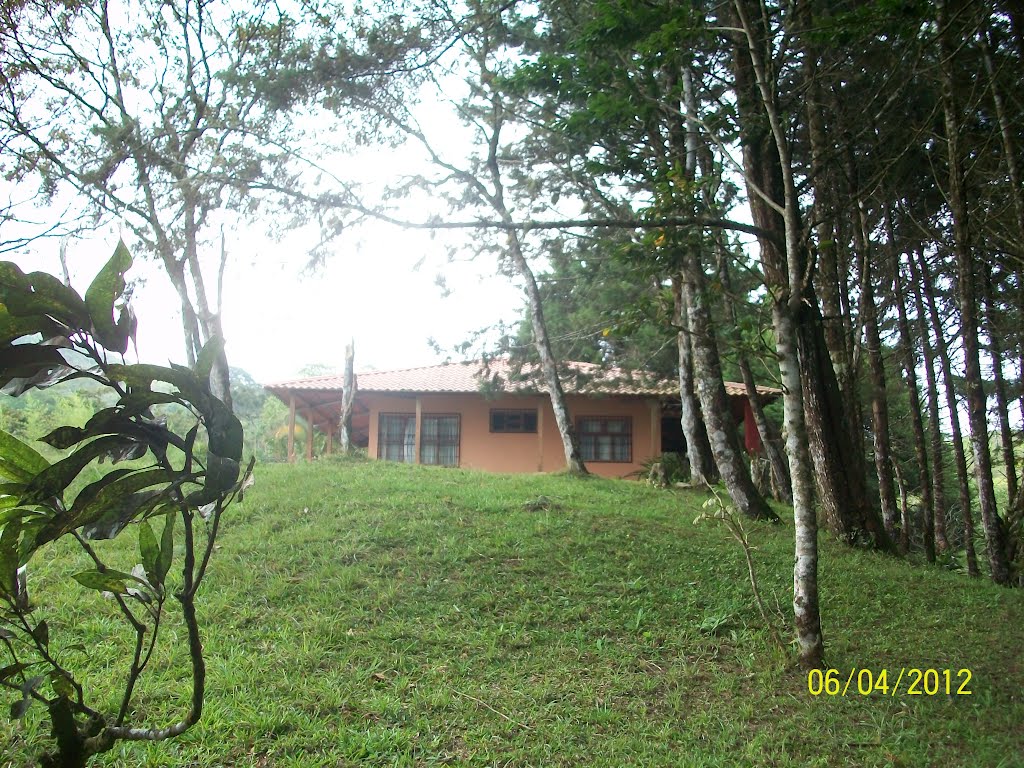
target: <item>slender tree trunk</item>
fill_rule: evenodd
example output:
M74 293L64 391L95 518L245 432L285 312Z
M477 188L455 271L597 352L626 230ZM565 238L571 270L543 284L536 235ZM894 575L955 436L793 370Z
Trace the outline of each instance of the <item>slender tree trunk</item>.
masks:
M555 419L563 445L567 469L570 474L579 475L588 474L580 453L577 437L567 406L564 392L558 374L557 363L553 354L544 319L541 296L533 273L523 254L517 233L511 230L508 237L509 253L517 271L524 282L527 295L535 348L540 359L541 367ZM502 216L509 216L505 210Z
M743 459L742 449L732 418L730 404L725 390L718 349L707 301L704 270L698 251L694 248L688 248L684 256L681 276L683 293L688 310L686 317L693 349L695 383L716 465L733 503L742 514L753 519L778 520L777 516L755 487Z
M754 222L767 232L774 232L773 245L766 251L762 244L762 262L769 289L786 296L785 301L802 305L804 309L791 308L799 357L806 425L818 495L828 529L848 543L864 542L883 551L893 547L877 510L868 501L866 487L866 465L856 445L824 335L821 314L808 267L808 256L803 234L799 196L786 131L777 108L764 61L766 47L761 29L751 25L750 18L759 18L760 7L749 0L735 0L735 27L744 30L744 38L734 50L733 65L738 106L740 110L744 169ZM777 258L781 224L784 228L785 251Z
M894 279L894 292L899 334L899 348L904 370L904 378L909 398L911 423L914 440L915 455L918 466L919 489L923 519L922 529L923 533L925 555L929 562L935 562L934 508L928 462L927 447L921 412L922 410L917 377L916 364L906 308L906 298L903 286L898 256L893 248L892 266Z
M934 507L934 536L937 552L947 552L950 548L946 528L946 500L945 491L943 438L940 427L940 414L937 383L935 372L936 352L931 342L926 314L922 297L921 277L913 255L907 254L915 306L917 331L921 340L927 393L929 455L932 485L932 499Z
M1003 357L1002 331L997 320L999 313L998 308L995 304L991 268L987 267L985 277L985 304L986 334L989 339L989 353L992 363L994 390L996 402L996 411L1000 428L1001 449L1007 488L1007 496L1010 501L1015 500L1018 490L1018 480L1013 442L1013 435L1010 423L1005 381L1003 373Z
M345 349L345 358L343 378L343 393L340 416L340 434L339 438L341 451L346 456L352 453L351 433L352 412L356 387L356 379L354 371L354 339L351 339Z
M947 197L953 222L953 237L957 268L957 289L961 313L961 333L965 366L964 376L967 389L969 421L981 515L985 533L991 578L997 584L1008 585L1010 581L1009 564L1006 557L1006 537L996 504L993 481L986 408L980 358L978 294L975 271L977 261L972 254L970 221L966 199L965 175L960 137L960 116L954 70L956 52L963 37L958 30L969 10L962 0L943 0L939 9L940 74L947 149L948 181Z
M679 375L681 410L681 424L686 444L691 484L701 486L717 481L718 475L699 401L695 393L692 349L688 319L689 314L682 288L682 280L678 275L673 277L673 289L675 300L675 312L674 321L678 329L677 340L679 359Z
M795 624L801 665L806 669L818 668L824 665L824 642L821 626L817 576L818 568L818 525L814 502L814 482L804 421L801 385L793 322L788 312L788 305L777 303L772 312L784 394L784 415L787 451L792 477L795 550L793 603Z
M741 140L745 180L753 221L769 235L759 238L763 270L774 298L773 319L783 387L787 448L793 485L795 554L793 610L801 665L805 668L821 667L824 662L824 643L821 627L817 575L818 566L817 519L813 503L813 471L809 451L803 397L801 367L812 363L799 359L797 336L799 326L804 322L806 262L802 261L803 250L796 189L788 159L788 148L762 58L767 48L763 33L750 23L751 16L761 11L754 0L735 0L732 25L743 32L735 37L732 58L737 104L741 119Z
M990 19L986 19L986 28L979 33L980 46L997 119L1000 129L1004 163L1010 183L1006 192L1010 195L1018 231L1016 235L1024 240L1024 181L1021 177L1020 164L1014 139L1014 127L1007 112L1002 92L997 81L995 66L992 55L993 42L991 38L993 34ZM1024 49L1020 53L1024 57Z
M746 352L741 343L737 345L736 356L745 391L760 438L772 472L774 484L779 500L792 506L792 482L784 453L778 448L781 440L777 431L768 419L756 388L756 384ZM726 300L728 315L734 327L738 327L739 319L732 291L732 284L728 259L728 253L721 240L716 240L719 255L718 264L718 272Z
M864 273L862 283L864 310L863 320L867 347L871 386L872 426L874 459L879 488L882 516L886 530L890 537L895 538L899 514L895 492L891 456L891 441L886 380L881 341L878 326L874 284L871 277L870 258L864 258L862 268Z
M737 359L746 394L759 435L771 468L777 499L789 505L793 505L792 482L786 457L779 447L781 437L766 415L747 357L744 352L738 352Z
M678 336L681 418L687 444L691 484L701 484L716 481L721 475L712 444L709 421L705 417L705 411L697 386L696 342L692 332L691 314L694 309L690 299L691 292L685 288L687 265L683 264L678 274L673 275L674 315L679 331ZM701 146L700 130L696 122L699 111L698 99L693 84L692 63L688 62L679 68L665 67L668 88L673 91L682 89L682 111L686 117L681 123L673 117L669 123L668 148L672 156L660 158L667 168L677 168L681 160L687 182L691 190L697 188L698 157ZM695 193L684 193L691 215L695 213ZM659 137L652 141L652 146L661 146Z
M168 277L178 296L181 308L183 329L185 336L186 359L190 367L195 365L198 352L202 346L202 340L198 320L190 298L184 273L184 264L176 259L172 253L162 258Z
M1002 91L1000 87L992 51L997 47L996 32L990 17L986 12L985 26L978 35L993 105L1000 129L1003 157L1009 183L1006 189L1012 201L1016 226L1015 236L1011 238L1011 249L1015 244L1018 255L1017 263L1014 271L1017 287L1017 297L1020 307L1024 308L1024 182L1022 178L1020 157L1015 139L1014 127L1007 111ZM1024 18L1024 5L1018 0L1014 0L1014 13L1010 14L1019 49L1020 56L1024 57L1024 48L1022 44L1020 23ZM1018 349L1024 355L1024 327L1018 327L1016 334ZM1021 416L1024 420L1024 390L1020 397ZM1024 381L1024 360L1021 360L1022 376ZM1012 493L1009 498L1013 501Z
M968 467L967 467L960 413L951 361L941 316L934 296L932 276L923 252L918 250L917 261L921 271L921 282L936 340L936 349L939 359L947 410L951 432L951 438L958 481L959 502L963 516L965 556L969 576L980 576L974 540L975 533Z
M807 129L812 161L811 176L814 194L813 212L817 237L818 261L813 279L816 293L820 301L824 342L828 350L837 383L842 413L846 416L853 454L863 455L862 407L858 384L858 350L851 320L850 284L851 258L848 230L849 213L838 200L855 202L855 192L848 189L856 184L855 166L846 168L847 184L840 183L841 174L836 172L834 131L830 134L826 129L826 110L834 106L834 98L827 98L818 79L817 57L828 55L804 39L804 74L808 96L806 101ZM855 239L859 232L856 222L852 229ZM798 9L798 13L807 16L806 6Z
M893 466L895 479L899 490L900 498L900 528L898 541L899 551L904 554L908 553L910 549L912 523L909 510L908 493L905 481L899 468L899 464L894 462Z
M504 224L509 225L506 252L516 272L523 281L528 302L533 341L563 447L568 473L576 475L588 474L580 453L577 436L568 409L564 392L558 373L558 367L548 335L542 307L542 300L535 276L525 256L519 232L512 226L514 222L505 200L503 179L499 164L499 152L506 111L502 95L494 89L495 73L488 68L487 48L476 51L482 87L488 91L489 112L487 116L488 142L486 169L492 187L488 191L475 175L464 172L457 174L490 205Z

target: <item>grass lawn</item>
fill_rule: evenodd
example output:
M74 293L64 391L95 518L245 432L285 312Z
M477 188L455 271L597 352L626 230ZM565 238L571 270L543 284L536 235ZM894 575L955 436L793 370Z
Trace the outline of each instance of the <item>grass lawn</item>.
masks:
M662 491L640 483L554 476L505 476L381 463L324 461L310 466L262 465L247 500L229 514L201 601L209 669L209 692L202 722L181 738L158 745L120 745L96 764L115 766L577 766L1024 766L1023 592L823 541L820 583L828 662L846 678L851 669L888 670L890 686L904 667L944 669L971 670L970 696L856 695L856 678L846 696L810 696L807 679L773 643L751 597L742 551L714 522L693 523L706 496L688 491ZM114 607L98 598L81 608L68 601L86 591L57 583L87 563L72 550L33 566L34 598L58 648L83 643L102 653L127 650L127 638L109 639ZM748 525L765 602L787 614L791 591L792 525ZM159 656L137 699L137 715L162 725L186 705L184 654ZM19 726L0 719L1 765L23 765L43 726L35 709ZM124 663L104 666L97 657L85 681L101 698L114 702ZM544 495L552 507L531 512L523 504ZM183 645L183 631L172 622L165 629ZM129 535L123 565L132 565Z

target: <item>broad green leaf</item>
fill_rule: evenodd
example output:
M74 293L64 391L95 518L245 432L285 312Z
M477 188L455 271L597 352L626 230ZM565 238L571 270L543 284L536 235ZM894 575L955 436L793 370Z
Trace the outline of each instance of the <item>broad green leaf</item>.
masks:
M158 468L140 470L121 469L114 470L85 488L80 492L69 510L59 515L39 533L35 543L37 547L49 541L54 540L73 530L95 523L108 514L121 514L121 501L146 488L168 484L171 478L165 470Z
M214 364L217 358L222 352L224 348L224 339L218 336L214 336L204 345L197 358L196 364L194 369L196 376L203 380L207 380L209 377Z
M6 431L0 430L0 475L18 482L27 483L50 466L49 462L30 446Z
M212 452L208 452L207 461L206 486L220 493L228 491L235 483L239 477L240 467L238 460L220 457Z
M127 366L115 365L108 367L111 377L134 388L149 389L154 381L168 383L177 388L183 399L192 405L202 414L209 437L209 449L220 456L237 461L241 460L243 437L243 428L229 407L210 393L208 382L200 379L190 369L173 365L169 368L145 364Z
M85 302L96 338L106 349L122 354L127 350L128 338L127 329L119 327L113 316L116 301L124 294L125 285L124 274L132 265L132 258L123 241L119 241L112 256L96 276L87 290L85 296Z
M148 446L155 446L160 450L165 449L174 436L162 421L148 420L137 415L133 416L120 407L112 407L100 410L91 417L84 427L59 427L41 439L45 442L62 450L68 448L88 438L103 435L119 435L127 439L117 449L111 449L109 456L116 461L130 457L135 458L144 454Z
M10 711L10 718L13 720L21 719L26 713L31 705L33 700L30 696L26 695L19 699L18 699L11 704Z
M87 588L119 594L127 594L128 590L127 584L128 580L135 581L130 574L111 569L100 571L95 568L72 575L75 580Z
M0 593L10 596L14 595L16 591L16 573L19 561L19 544L22 528L20 516L8 522L0 533Z
M124 442L123 438L116 436L105 436L96 439L80 447L63 459L47 467L30 480L21 500L23 504L39 503L53 497L60 497L68 486L89 463L95 459L122 448Z
M161 539L160 552L157 564L157 569L158 583L163 583L170 569L173 559L173 533L177 515L173 512L166 514L166 520Z
M212 397L211 411L207 414L206 423L208 435L209 451L223 458L233 460L237 465L242 460L244 430L240 422L228 406L218 399Z
M19 662L0 668L0 681L4 681L14 677L30 667L32 665Z
M47 620L42 620L32 631L32 635L38 644L45 648L49 646L49 632Z
M46 527L49 521L48 517L37 515L22 517L23 532L18 553L18 567L23 566L27 564L38 549L36 542L39 531Z
M51 687L57 696L70 699L75 695L75 689L70 679L64 674L57 670L52 670L49 674Z
M49 337L61 332L61 327L44 315L18 316L13 315L7 310L6 305L0 303L0 346L5 346L20 338L37 334L41 334L43 338Z
M102 515L83 527L83 534L90 539L110 539L116 537L125 526L133 519L137 517L144 517L158 505L165 500L170 493L170 486L159 491L133 494L129 496L118 495L108 507L102 510Z
M205 481L203 487L188 496L186 500L189 505L195 507L201 507L212 504L219 498L227 494L238 479L240 466L236 460L220 457L213 453L211 448L206 457L206 466Z
M19 496L25 484L21 482L0 482L0 496Z
M37 344L17 344L4 347L0 365L0 390L13 396L18 396L37 381L44 381L47 377L56 372L61 374L72 371L56 346ZM26 386L22 380L33 380L33 384Z
M141 390L135 390L126 394L119 400L118 405L126 414L131 415L141 414L153 406L163 404L182 403L181 398L176 394Z
M22 317L26 316L47 315L65 325L75 328L84 327L88 320L88 312L85 303L74 290L66 286L56 277L45 272L22 273L18 267L10 262L0 262L0 303L4 304L11 315Z
M46 435L40 438L40 441L60 450L65 450L89 437L89 433L83 428L70 426L62 426L56 428Z
M44 389L75 377L76 369L66 365L57 364L38 368L31 375L6 378L0 389L0 393L15 397L19 397L26 392L32 389Z
M158 576L158 564L160 552L155 535L149 522L143 519L139 524L139 548L142 564L148 579L152 585L158 586L162 583Z

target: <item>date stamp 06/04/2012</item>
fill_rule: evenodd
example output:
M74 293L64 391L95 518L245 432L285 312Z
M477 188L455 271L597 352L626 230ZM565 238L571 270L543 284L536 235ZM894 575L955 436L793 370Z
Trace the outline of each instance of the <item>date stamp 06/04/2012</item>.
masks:
M811 696L843 696L852 695L863 696L878 695L894 697L903 695L910 696L956 696L973 695L970 685L973 676L970 669L950 669L903 667L898 670L862 668L855 667L845 674L836 669L813 669L808 672L807 686Z

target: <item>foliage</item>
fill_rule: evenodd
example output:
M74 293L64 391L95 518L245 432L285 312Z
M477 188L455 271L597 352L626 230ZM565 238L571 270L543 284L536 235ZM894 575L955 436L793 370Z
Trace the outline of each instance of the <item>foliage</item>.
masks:
M0 262L0 388L15 397L31 389L93 381L92 414L83 422L59 424L40 438L52 460L7 431L0 431L0 579L0 637L3 662L0 687L14 694L10 716L22 719L35 703L46 707L53 741L40 758L45 765L81 766L93 755L111 749L117 740L160 740L180 734L200 719L205 689L205 669L195 601L211 558L224 510L243 493L253 467L241 468L243 430L228 406L210 393L209 372L221 342L215 338L204 347L194 369L125 363L124 355L135 332L135 318L125 299L125 274L133 261L122 242L82 297L47 273L24 274L14 263ZM94 699L76 666L93 664L109 645L63 643L61 619L50 620L48 596L29 595L24 574L73 542L89 561L50 587L76 590L70 604L84 617L114 614L123 624L132 646L117 707L104 712L105 698ZM134 701L140 679L149 666L175 601L186 633L192 685L187 714L167 727L139 727ZM139 549L125 565L124 551L114 551L102 542L131 531ZM184 414L187 429L175 430L153 412L157 406ZM98 606L89 592L104 593L112 602ZM95 478L83 485L82 476L88 468ZM177 561L181 579L170 572Z
M827 661L837 670L889 668L892 684L901 666L971 668L976 682L971 696L809 696L806 675L785 667L752 600L743 552L720 525L691 525L708 495L698 490L661 491L643 483L594 478L584 484L562 475L502 475L334 457L310 464L264 466L238 517L224 528L211 571L202 606L211 623L208 703L201 722L169 752L161 745L123 744L101 759L110 768L181 766L392 768L399 766L569 766L666 768L906 766L1013 766L1020 752L1024 678L1018 646L1006 639L1006 628L1024 624L1023 595L979 580L845 547L826 537L821 578L828 584L828 626L836 626ZM791 526L746 525L768 611L787 603L792 584ZM36 568L36 578L55 582L55 617L87 645L104 639L104 622L75 610L76 585L66 583L85 558L70 545ZM25 743L37 727L31 711L21 731L0 722L0 743L15 766L26 761ZM171 706L177 682L169 673L152 678L145 705L160 714ZM108 669L99 663L89 669L98 691L118 695ZM169 668L180 662L180 648L158 648L152 665ZM533 512L522 505L544 495L560 508ZM124 537L113 545L130 558L135 543Z
M684 454L673 452L666 452L642 462L640 469L633 472L628 476L643 479L651 479L656 464L660 466L660 472L656 473L664 479L664 485L673 486L680 483L686 483L690 477L689 467L687 458Z

